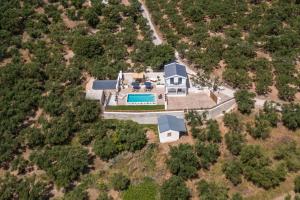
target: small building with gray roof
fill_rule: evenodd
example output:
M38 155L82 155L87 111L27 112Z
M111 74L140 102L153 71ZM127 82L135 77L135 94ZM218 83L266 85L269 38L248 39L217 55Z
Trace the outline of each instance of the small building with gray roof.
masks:
M180 138L181 134L183 134L187 132L185 124L184 119L180 118L175 117L177 116L167 115L163 115L158 117L158 126L159 138L161 143L172 142L176 141Z

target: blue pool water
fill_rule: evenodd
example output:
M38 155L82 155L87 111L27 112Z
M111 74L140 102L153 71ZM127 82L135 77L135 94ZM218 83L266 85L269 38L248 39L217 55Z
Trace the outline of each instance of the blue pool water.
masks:
M153 94L128 94L127 101L129 103L155 103L155 95Z

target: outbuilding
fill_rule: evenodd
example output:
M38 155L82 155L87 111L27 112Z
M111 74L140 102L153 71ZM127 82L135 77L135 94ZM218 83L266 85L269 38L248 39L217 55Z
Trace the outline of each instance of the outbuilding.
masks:
M175 117L177 116L167 115L163 115L158 117L158 126L159 138L161 143L172 142L176 141L180 138L181 134L183 134L187 132L185 124L184 119L180 118Z

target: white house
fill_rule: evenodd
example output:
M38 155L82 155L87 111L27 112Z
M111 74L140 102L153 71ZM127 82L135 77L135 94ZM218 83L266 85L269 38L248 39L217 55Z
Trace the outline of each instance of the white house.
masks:
M185 66L179 64L175 62L174 62L164 66L165 86L165 93L168 95L187 95L188 91L188 86L187 81L188 83L188 78Z
M177 141L180 137L180 135L187 132L186 129L185 122L184 124L184 119L181 119L171 115L163 115L159 117L158 118L158 126L159 138L161 143L172 142Z

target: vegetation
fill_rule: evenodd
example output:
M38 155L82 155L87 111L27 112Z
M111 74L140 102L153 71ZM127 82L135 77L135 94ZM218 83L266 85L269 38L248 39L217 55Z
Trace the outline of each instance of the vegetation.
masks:
M246 114L250 114L252 109L254 108L254 105L255 101L253 99L255 95L254 93L249 92L246 90L240 90L235 93L235 96L238 107L238 109L241 113Z
M50 177L54 180L57 186L64 187L68 186L71 182L73 180L79 176L88 166L88 155L87 150L78 147L60 146L56 146L49 149L42 151L34 152L31 156L31 160L38 165L41 169L45 170Z
M187 144L182 144L177 147L172 147L170 151L170 157L167 161L167 165L171 172L173 174L185 179L190 178L196 175L198 167L199 167L199 162L197 157L194 152L193 147Z
M142 126L130 121L111 121L112 123L106 129L105 134L101 135L97 135L94 142L93 148L96 154L104 160L108 160L112 158L122 151L129 151L134 152L137 150L139 150L145 146L147 142L145 132L141 127Z
M130 182L129 178L124 175L121 173L118 173L114 174L111 178L111 183L114 189L117 190L123 190L127 189L130 183Z
M100 194L93 199L110 200L109 191L113 190L125 199L179 199L189 199L193 190L188 190L196 183L201 199L241 199L246 193L234 194L241 183L243 188L251 182L254 191L252 199L269 193L271 187L299 191L299 177L294 177L300 170L299 149L300 107L297 103L300 84L299 61L300 33L299 0L257 1L240 0L233 3L229 0L176 0L172 1L150 0L145 1L154 22L166 42L161 45L153 45L153 37L146 20L142 15L139 0L120 1L111 0L106 4L99 1L70 0L26 1L4 0L0 5L0 141L0 199L87 199L91 195ZM193 68L205 70L195 78L200 86L210 86L217 90L221 80L238 90L236 97L240 113L225 114L224 123L207 119L206 115L191 111L185 116L193 137L187 143L172 147L164 164L165 154L159 149L168 150L167 145L162 148L151 138L153 132L149 131L150 144L147 145L146 127L130 121L121 121L101 119L99 103L85 100L84 85L91 76L100 79L115 79L119 71L140 72L151 66L154 70L162 70L163 65L173 60L175 49ZM273 103L266 103L263 110L254 111L254 93L269 98L285 101L283 106ZM109 107L110 110L164 110L163 105L153 106L139 106ZM295 180L292 185L283 181L288 177ZM167 169L173 176L166 181ZM144 176L155 177L155 180L144 180ZM225 176L231 183L224 187ZM276 189L271 193L277 196ZM290 130L285 131L282 124Z
M127 105L121 106L123 105L120 105L116 106L110 106L105 109L108 111L156 111L163 110L165 109L164 105L131 105L133 106L129 105Z
M161 193L161 199L170 200L178 199L187 200L189 197L190 196L189 191L184 182L182 178L175 176L173 176L162 184L160 195Z
M298 80L299 74L296 69L298 52L300 45L299 34L299 25L297 17L293 13L297 13L300 9L298 1L294 0L290 1L274 1L270 2L262 0L248 1L244 0L237 2L233 5L231 1L227 0L223 1L219 0L215 1L177 0L170 3L168 2L156 0L147 0L146 4L150 11L154 22L167 42L178 50L179 54L182 58L187 59L194 68L201 69L209 73L215 70L220 70L222 80L234 88L245 89L252 89L259 95L267 96L272 91L276 90L270 86L275 86L278 91L278 98L287 101L293 101L295 98L295 94L299 88ZM276 13L282 13L277 16Z
M126 200L138 199L143 200L156 200L158 195L158 187L156 183L152 180L148 178L147 178L140 183L136 185L130 185L128 189L128 190L125 191L123 195L123 199Z
M294 181L295 186L294 190L296 193L300 193L300 176L297 176Z
M206 200L213 199L217 199L224 200L228 199L228 189L223 186L220 185L215 183L216 182L208 182L204 180L201 180L198 184L197 188L199 192L199 198Z

